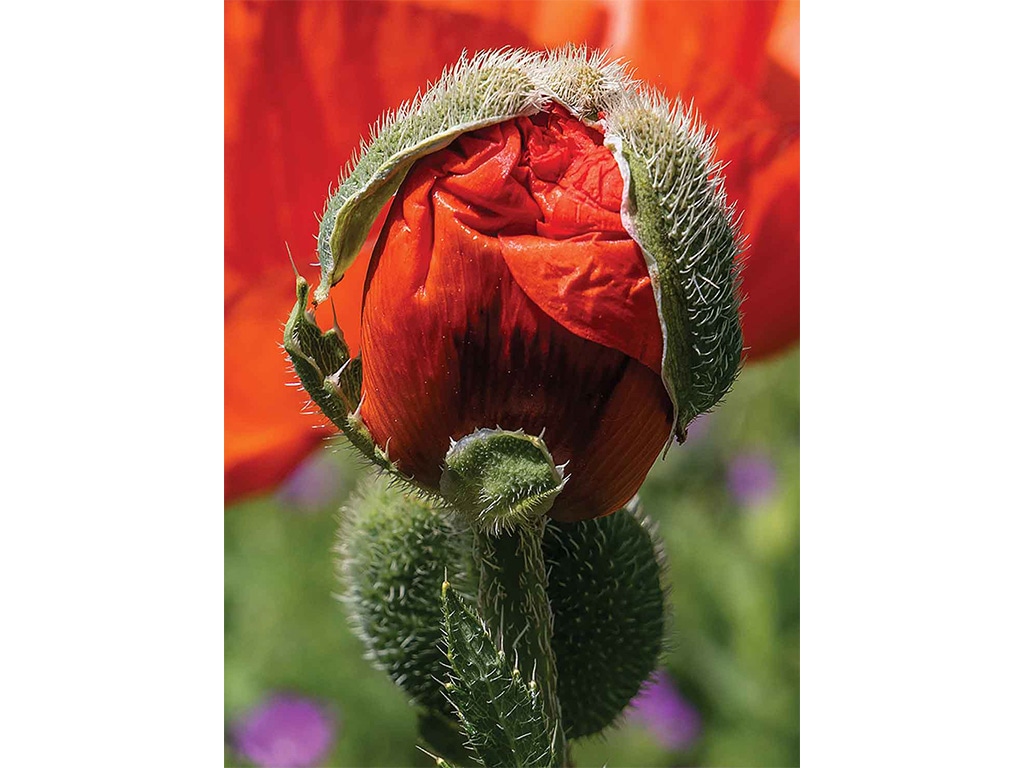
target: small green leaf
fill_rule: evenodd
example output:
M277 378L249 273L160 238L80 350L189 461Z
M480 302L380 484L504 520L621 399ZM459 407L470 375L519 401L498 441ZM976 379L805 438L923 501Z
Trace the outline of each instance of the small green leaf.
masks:
M356 448L380 468L411 489L422 491L411 479L400 473L382 449L375 444L358 413L362 383L362 366L360 358L353 359L338 327L322 332L308 308L309 285L301 276L296 276L296 301L285 327L283 346L291 361L302 386L311 399Z
M446 581L441 590L443 639L451 672L446 691L456 709L471 746L484 766L495 768L510 766L551 766L554 762L553 750L554 732L545 719L543 703L537 688L526 683L504 654L500 654L482 622L466 605Z
M304 389L313 401L334 424L344 431L347 427L348 415L358 407L361 384L361 365L352 360L347 346L339 330L334 328L322 333L311 312L307 311L309 288L308 283L300 276L296 276L296 301L285 327L284 336L284 348L290 359Z

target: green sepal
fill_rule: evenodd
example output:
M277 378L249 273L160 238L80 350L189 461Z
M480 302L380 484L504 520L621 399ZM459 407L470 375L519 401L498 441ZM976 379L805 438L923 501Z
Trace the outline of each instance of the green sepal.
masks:
M320 329L308 307L309 285L301 276L296 276L296 302L285 326L283 345L304 390L330 421L348 438L349 442L373 463L396 479L418 490L413 480L400 473L384 451L376 445L358 413L362 383L362 364L360 358L352 358L339 328L335 326L325 332Z
M512 665L505 653L498 650L481 620L454 591L447 581L441 587L443 641L451 673L443 688L457 711L469 744L483 765L492 768L511 766L550 766L554 764L554 729L545 717L542 699L536 683L526 681L520 670Z
M663 649L667 614L664 561L660 543L649 520L641 512L636 498L627 507L605 517L574 523L548 522L544 539L544 553L548 570L548 593L554 617L552 644L558 667L558 696L566 738L578 738L597 733L612 725L656 668Z
M439 485L441 494L452 507L465 515L477 529L488 532L500 532L535 520L547 512L565 485L564 468L556 465L541 438L528 435L521 430L511 432L498 429L477 429L473 433L453 442L446 456Z
M693 110L677 101L673 106L660 94L643 88L618 101L606 115L606 142L617 158L624 179L623 221L627 230L639 244L649 267L664 338L662 377L675 407L675 432L678 439L684 439L686 425L698 415L712 409L728 391L738 374L743 346L739 310L738 274L741 246L735 206L727 202L721 164L714 159L714 141Z

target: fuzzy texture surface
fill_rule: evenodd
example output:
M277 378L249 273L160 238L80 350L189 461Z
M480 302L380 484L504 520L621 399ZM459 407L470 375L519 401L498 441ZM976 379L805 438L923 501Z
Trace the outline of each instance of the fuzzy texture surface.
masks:
M622 176L601 135L557 107L550 112L523 117L470 133L414 165L397 194L368 270L362 313L363 397L360 414L374 440L403 473L436 488L449 444L479 428L521 429L543 437L557 465L567 463L568 482L549 513L555 520L572 521L610 514L634 495L669 436L673 408L661 380L662 337L653 290L641 251L622 226Z
M651 521L642 512L636 499L629 506L609 516L572 525L549 524L545 532L544 547L554 619L553 645L558 667L558 691L564 728L569 739L597 734L612 724L654 671L663 649L666 626L665 564L660 541Z

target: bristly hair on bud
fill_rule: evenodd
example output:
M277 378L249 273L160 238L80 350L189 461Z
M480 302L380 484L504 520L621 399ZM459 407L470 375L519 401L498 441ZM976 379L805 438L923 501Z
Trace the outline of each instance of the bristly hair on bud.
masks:
M567 480L563 467L555 464L542 438L530 436L521 430L512 432L499 429L478 429L472 433L452 443L445 460L440 481L441 494L453 509L463 514L478 530L495 534L535 520L548 512Z
M362 483L342 511L337 544L337 574L344 589L342 597L354 629L365 645L367 658L384 671L417 703L446 718L454 715L438 682L445 662L439 620L441 613L440 584L449 580L464 595L473 595L477 587L468 567L472 535L454 519L426 501L394 489L381 478Z
M676 436L685 439L685 427L692 419L716 405L731 387L739 371L743 344L740 324L738 283L739 257L744 244L739 232L735 203L729 204L724 188L723 165L715 159L714 137L700 120L692 104L672 103L660 92L644 87L627 95L609 110L605 120L606 142L618 159L624 182L622 217L627 230L640 246L649 267L665 339L662 375L676 411Z
M551 521L545 529L544 550L548 573L548 592L554 617L552 643L558 664L558 695L567 739L597 734L615 722L656 668L664 650L668 612L666 567L662 544L652 520L644 515L636 496L625 508L605 517L568 524Z
M590 50L586 47L569 44L552 52L542 61L540 75L546 95L564 106L579 119L591 123L597 120L600 112L608 110L638 86L621 59L611 60L606 52Z

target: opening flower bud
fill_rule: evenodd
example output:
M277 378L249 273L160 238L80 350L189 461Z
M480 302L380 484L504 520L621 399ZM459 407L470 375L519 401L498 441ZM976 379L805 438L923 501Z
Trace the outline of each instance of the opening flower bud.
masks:
M662 333L650 277L640 248L624 229L621 214L624 181L602 134L557 107L464 134L447 147L417 161L398 190L369 266L362 310L363 400L359 413L374 440L402 472L436 489L450 444L482 427L540 433L556 464L568 464L570 479L549 512L555 520L574 521L609 514L624 505L635 493L672 432L673 408L661 378Z
M356 258L378 212L394 197L368 266L361 315L361 357L351 358L340 333L319 331L306 311L307 284L297 278L297 302L285 328L284 346L303 386L320 408L369 459L393 476L443 496L442 470L450 445L477 431L502 430L542 436L554 465L567 467L568 478L547 514L566 523L611 514L633 496L671 435L684 440L687 423L722 399L738 373L742 350L737 285L740 238L711 135L692 108L632 81L621 64L582 49L568 48L543 54L520 50L489 51L459 62L423 94L383 119L345 172L325 208L317 244L322 276L313 303L324 301Z

